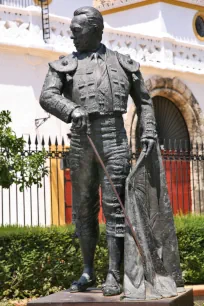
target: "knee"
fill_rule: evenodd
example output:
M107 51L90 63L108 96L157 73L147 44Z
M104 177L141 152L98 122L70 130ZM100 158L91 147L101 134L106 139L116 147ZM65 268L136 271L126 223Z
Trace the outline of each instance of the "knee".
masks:
M76 228L77 236L80 237L86 236L93 237L98 237L99 233L99 227L98 218L93 218L95 219L88 218L90 219L76 219Z

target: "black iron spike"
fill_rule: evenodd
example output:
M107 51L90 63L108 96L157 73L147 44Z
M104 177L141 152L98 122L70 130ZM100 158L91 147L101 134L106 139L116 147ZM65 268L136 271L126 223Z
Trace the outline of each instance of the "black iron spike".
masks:
M56 148L58 145L58 140L56 135L55 144Z
M48 144L50 148L52 144L51 141L51 137L49 136Z
M28 145L31 146L31 138L29 134L28 141Z
M35 143L36 147L38 144L38 139L36 134Z
M66 146L65 145L64 136L62 136L62 147Z
M43 147L45 146L44 135L42 138L42 143L41 143Z

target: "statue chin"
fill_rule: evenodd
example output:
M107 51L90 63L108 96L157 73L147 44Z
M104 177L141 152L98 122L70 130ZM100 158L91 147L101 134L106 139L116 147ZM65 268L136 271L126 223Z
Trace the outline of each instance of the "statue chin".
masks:
M90 51L89 48L87 48L83 46L75 46L76 50L81 53L85 52L89 52Z
M92 46L93 45L89 42L86 42L86 43L79 45L75 45L76 50L81 53L86 52L93 52L97 50L99 48L100 44L101 43L96 44Z

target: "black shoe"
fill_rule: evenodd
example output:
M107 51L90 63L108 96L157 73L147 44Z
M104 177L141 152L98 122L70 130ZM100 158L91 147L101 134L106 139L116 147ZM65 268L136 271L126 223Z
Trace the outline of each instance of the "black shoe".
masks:
M82 292L86 291L86 289L94 285L96 281L95 277L94 277L91 279L89 275L85 273L84 272L78 281L74 281L71 286L70 288L70 292L73 293L78 292Z
M102 291L104 296L109 296L120 295L122 292L122 286L120 284L120 271L116 270L109 270L107 275L105 284L102 285Z
M109 285L104 284L102 287L102 291L104 296L111 296L120 295L122 292L122 286L120 284L116 285Z

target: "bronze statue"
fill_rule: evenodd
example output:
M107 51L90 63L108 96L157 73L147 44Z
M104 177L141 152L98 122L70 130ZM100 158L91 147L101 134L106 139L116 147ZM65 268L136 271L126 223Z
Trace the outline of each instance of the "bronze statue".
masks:
M157 136L155 119L152 102L139 69L139 64L131 59L129 55L122 55L107 48L101 42L104 25L101 13L93 7L82 7L75 11L71 24L72 38L77 51L56 61L49 64L49 70L45 80L40 100L41 106L48 112L67 123L73 122L70 155L70 165L73 190L73 208L77 234L79 238L84 264L84 269L80 278L71 285L70 292L84 291L95 283L94 262L94 255L99 233L98 219L99 207L99 185L101 185L103 210L106 220L106 228L109 256L109 267L106 280L101 290L105 296L121 294L122 290L120 282L120 266L123 259L124 245L124 236L126 231L126 242L128 253L125 249L125 295L131 297L131 286L139 288L139 293L146 292L142 280L154 282L153 273L148 280L145 260L150 258L138 253L136 246L132 246L131 236L128 231L121 208L105 174L98 161L86 137L88 131L123 202L125 201L125 183L130 171L130 156L127 137L123 121L122 114L126 113L128 96L130 94L137 108L138 122L138 133L142 147L142 153L140 159L140 168L146 167L146 161L151 160L151 154L157 153ZM175 286L172 276L178 285L183 285L179 265L179 260L177 260L175 269L165 271L164 267L158 271L162 273L163 279L170 274L170 282L173 288L169 295L175 295ZM156 257L157 250L152 248L158 265L162 263L162 244L158 244L150 229L151 237L155 248L159 249ZM138 269L140 284L136 280L131 280L130 266L135 271L130 262L133 262L144 269ZM131 189L134 184L135 176L128 180L129 203L134 197L134 191L139 196L138 190ZM174 247L178 258L177 245L174 227L171 227ZM130 258L131 252L130 248L136 252L136 262ZM168 217L172 225L173 219L171 212ZM155 190L152 186L152 193L156 202ZM154 221L158 219L158 215L155 209ZM145 259L141 264L140 256ZM133 292L134 299L138 293ZM135 218L131 218L134 226ZM147 222L144 216L141 220ZM137 181L137 187L141 183ZM127 207L128 212L132 209ZM143 295L139 294L138 299ZM148 242L145 246L149 247ZM170 203L166 206L170 207Z

